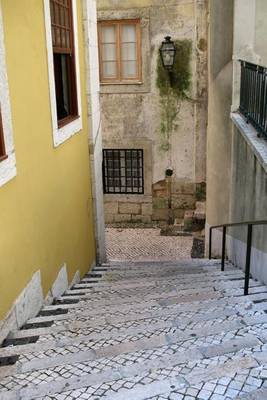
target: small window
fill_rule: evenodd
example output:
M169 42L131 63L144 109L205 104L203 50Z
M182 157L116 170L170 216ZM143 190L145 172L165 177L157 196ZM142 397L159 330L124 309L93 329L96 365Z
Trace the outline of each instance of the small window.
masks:
M143 150L139 149L131 149L127 150L115 149L105 149L103 152L103 171L104 193L111 193L116 194L120 193L129 194L144 194L144 189Z
M50 0L51 25L53 49L54 73L56 97L57 112L58 126L60 127L65 125L74 119L78 117L77 92L76 81L75 61L74 40L72 6L72 0Z
M7 158L5 147L4 136L2 120L1 109L0 110L0 161L2 161Z
M99 42L100 64L100 80L104 83L121 83L135 81L141 81L141 45L140 24L140 20L124 20L122 21L103 21L99 22Z

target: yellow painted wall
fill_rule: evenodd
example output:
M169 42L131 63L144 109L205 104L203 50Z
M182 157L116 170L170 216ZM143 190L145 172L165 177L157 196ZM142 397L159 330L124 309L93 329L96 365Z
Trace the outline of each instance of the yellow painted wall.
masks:
M85 67L80 0L78 0L79 38L83 120L83 130L57 148L53 148L46 44L43 0L1 0L3 13L7 68L10 92L16 157L17 161L17 177L0 188L0 319L2 319L20 293L37 270L41 270L44 294L48 292L62 265L67 264L70 281L78 268L84 274L95 259L95 249L88 149L88 130L86 114Z

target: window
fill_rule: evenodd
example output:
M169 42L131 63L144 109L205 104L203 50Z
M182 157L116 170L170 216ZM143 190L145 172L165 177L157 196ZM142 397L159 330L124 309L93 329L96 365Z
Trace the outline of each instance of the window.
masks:
M99 42L100 64L100 81L106 83L121 83L134 81L135 82L141 80L141 45L140 24L140 20L124 20L120 21L103 21L99 22Z
M57 113L58 125L61 126L67 123L72 119L78 116L77 101L76 76L75 67L74 37L73 28L72 5L71 0L50 0L51 25L53 50L54 72L56 97Z
M16 176L16 161L13 134L12 118L11 111L10 98L7 73L5 52L4 35L2 15L1 4L0 5L0 76L0 186L4 185Z
M116 149L105 149L103 152L103 171L104 193L109 193L142 194L144 193L143 156L143 150L137 149L126 150Z
M43 0L44 2L48 65L51 113L54 146L56 147L60 145L82 129L82 113L79 58L78 33L77 6L77 0Z
M6 152L5 149L4 136L2 120L1 109L0 110L0 162L7 158Z

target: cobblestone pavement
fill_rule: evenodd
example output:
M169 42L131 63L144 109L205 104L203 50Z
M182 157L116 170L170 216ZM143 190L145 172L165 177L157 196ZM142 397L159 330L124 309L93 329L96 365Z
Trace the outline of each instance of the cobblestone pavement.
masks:
M228 264L225 272L221 272L217 261L187 259L182 261L154 262L115 262L95 268L81 282L65 292L53 305L44 306L38 317L31 318L21 331L10 332L5 347L0 348L0 400L27 400L31 399L60 400L194 400L267 399L267 288L251 278L249 296L243 296L244 273Z
M154 228L146 228L142 229L136 228L132 229L106 228L106 232L107 252L109 260L133 260L137 261L154 260L174 260L186 258L190 258L193 241L192 237L182 237L160 236L160 229Z

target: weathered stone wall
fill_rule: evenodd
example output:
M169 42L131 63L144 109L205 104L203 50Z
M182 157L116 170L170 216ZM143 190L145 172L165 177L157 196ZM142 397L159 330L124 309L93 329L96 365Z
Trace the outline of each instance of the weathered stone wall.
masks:
M98 20L140 19L142 36L142 83L129 85L101 84L101 95L103 148L145 148L145 196L117 195L105 195L105 208L106 222L133 221L149 222L154 221L167 221L169 214L169 192L171 191L171 202L174 218L183 218L185 209L194 209L200 184L202 192L206 177L206 135L207 101L207 1L168 0L161 2L153 0L138 1L98 0ZM157 84L157 72L159 48L166 35L172 36L173 40L189 40L192 48L190 59L191 84L187 94L189 99L176 104L179 112L173 122L173 130L170 136L168 148L164 147L164 138L161 131L163 114L160 93ZM167 190L165 172L171 166L174 171L170 191Z
M233 52L233 26L234 0L213 0L210 2L209 53L209 100L208 111L207 150L207 213L206 217L207 225L207 232L211 225L217 225L225 222L229 222L230 193L231 179L232 125L230 117L232 101L233 81L233 64L232 60ZM219 255L221 252L221 240L220 235L214 232L214 236L213 245L214 255ZM205 238L209 238L208 233Z
M231 221L245 221L266 220L267 214L267 146L263 148L261 141L257 136L257 132L239 117L233 116L236 125L233 130L233 153L234 163L232 173L231 196ZM266 268L267 262L267 226L255 226L253 229L253 234L251 262L251 270L254 277L267 284L267 272ZM244 269L245 267L247 227L243 227L233 228L229 230L228 243L227 249L229 258L237 265ZM252 147L252 142L259 151L257 155Z
M265 140L259 137L257 132L238 111L240 100L240 59L254 63L267 66L266 49L263 42L267 32L267 25L263 17L266 13L267 7L266 1L258 0L211 0L210 5L210 11L209 92L208 124L207 181L207 229L212 225L218 225L223 223L252 221L266 219L267 215L267 145ZM253 234L251 268L253 276L266 283L267 279L266 267L267 261L267 232L266 227L253 227ZM247 226L227 229L227 255L233 263L244 269L246 256ZM221 231L215 230L213 236L213 256L221 256L222 240Z

